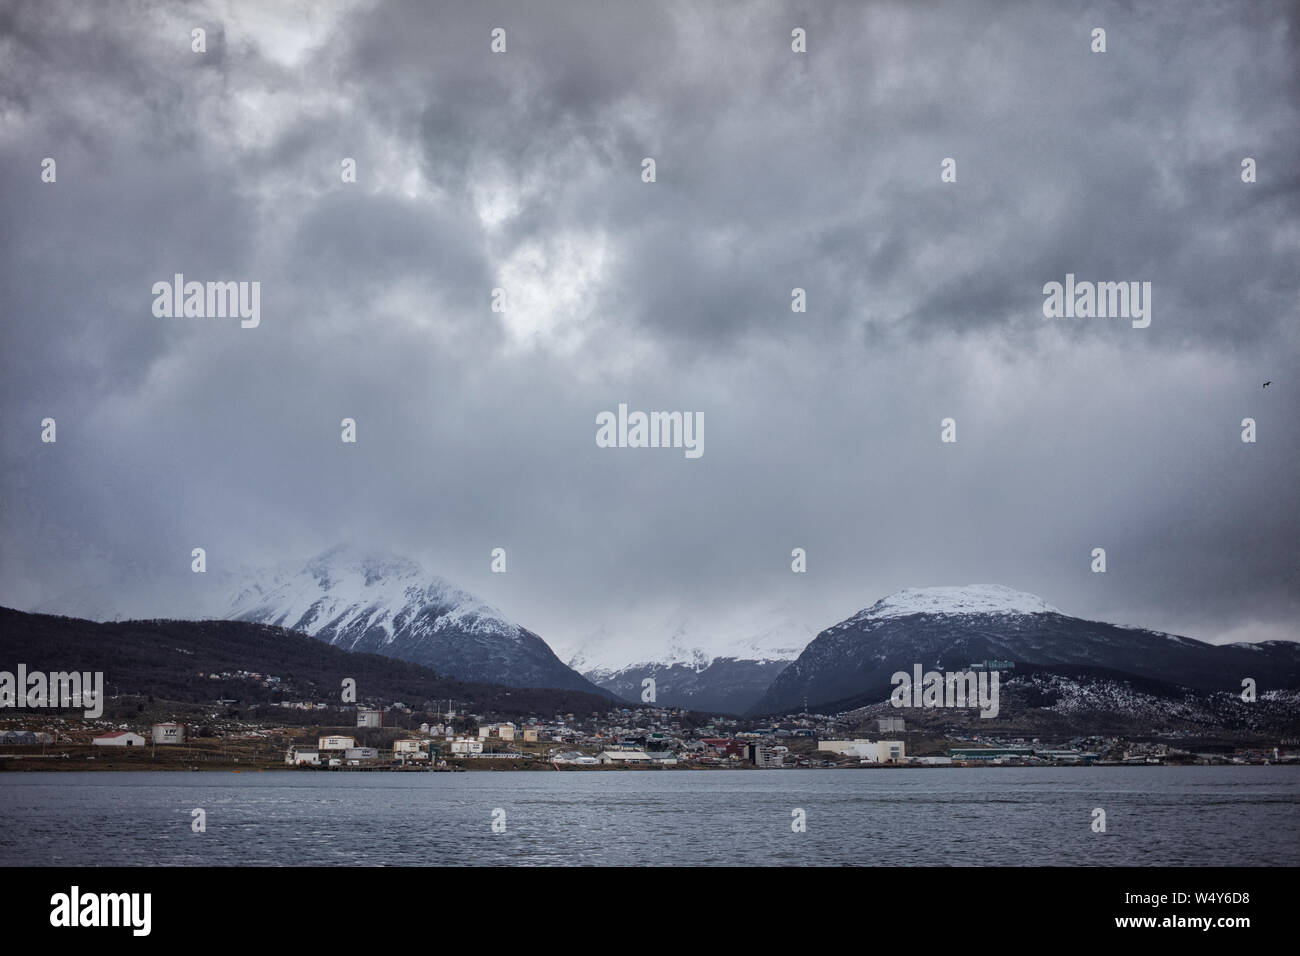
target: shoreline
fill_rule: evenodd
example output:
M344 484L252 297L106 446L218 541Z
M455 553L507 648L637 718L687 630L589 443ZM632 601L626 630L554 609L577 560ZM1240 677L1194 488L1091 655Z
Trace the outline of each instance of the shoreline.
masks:
M1166 768L1195 769L1225 767L1300 766L1294 761L1226 763L1021 763L967 762L947 764L875 764L826 767L684 766L576 766L560 768L548 765L502 766L497 761L486 761L438 768L379 766L321 768L295 767L273 764L228 763L184 765L171 762L128 765L123 762L62 759L58 756L20 756L0 755L0 772L25 773L106 772L167 773L186 772L327 774L332 773L478 773L633 772L775 772L807 771L816 772L998 769L1139 769Z

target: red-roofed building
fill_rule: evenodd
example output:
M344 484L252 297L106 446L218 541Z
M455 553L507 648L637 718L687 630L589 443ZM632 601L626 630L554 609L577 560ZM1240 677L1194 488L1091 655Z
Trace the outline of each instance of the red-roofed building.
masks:
M725 738L701 738L702 743L716 751L718 755L725 757L735 756L739 758L746 758L747 747L745 743Z

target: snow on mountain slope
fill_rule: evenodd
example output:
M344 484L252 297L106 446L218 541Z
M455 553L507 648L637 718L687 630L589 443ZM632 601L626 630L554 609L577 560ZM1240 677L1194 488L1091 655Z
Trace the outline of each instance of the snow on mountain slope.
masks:
M1062 613L1037 596L1000 585L983 584L954 587L907 588L886 596L851 619L898 617L914 614L949 615L970 614L1025 614Z
M383 632L382 644L391 644L401 628L408 625L423 607L434 606L441 610L432 624L432 630L455 628L473 633L492 634L518 641L523 630L495 609L442 578L430 575L416 562L384 552L368 552L339 544L314 558L295 573L283 567L267 572L253 572L237 587L220 617L257 620L318 636L327 631L336 637L350 635L354 643L377 628Z
M506 618L502 613L446 580L429 574L416 562L387 552L361 550L345 544L333 547L295 569L292 565L234 575L225 587L230 597L214 616L276 625L303 632L348 651L376 653L411 661L459 679L526 687L573 689L601 693L595 685L563 664L540 637Z
M117 600L117 591L104 585L81 585L31 608L31 613L57 615L99 622L124 620L144 615L134 615Z
M1262 693L1253 704L1244 708L1238 692L1196 690L1162 682L1085 673L1072 675L1050 671L1004 673L1000 693L1002 708L997 721L985 721L976 711L949 708L913 709L903 715L909 730L922 735L939 736L988 734L994 722L1000 735L1029 737L1132 736L1173 733L1182 737L1203 735L1211 737L1261 734L1271 738L1289 737L1300 731L1300 690L1279 689ZM900 712L885 699L846 713L845 719L855 724L870 724L881 718L899 718Z
M586 637L569 657L569 665L611 693L629 700L641 699L644 678L654 678L658 704L707 711L741 713L756 701L788 662L796 658L813 635L812 628L798 620L787 605L750 608L719 624L683 617L671 618L651 632L667 636L653 641L614 638L605 627Z
M813 628L799 620L787 605L776 605L748 611L717 624L680 616L667 619L651 632L666 636L650 641L616 637L603 627L584 638L568 655L569 666L597 680L635 668L653 665L661 667L684 666L699 672L710 666L715 660L728 659L764 662L794 660L815 634Z

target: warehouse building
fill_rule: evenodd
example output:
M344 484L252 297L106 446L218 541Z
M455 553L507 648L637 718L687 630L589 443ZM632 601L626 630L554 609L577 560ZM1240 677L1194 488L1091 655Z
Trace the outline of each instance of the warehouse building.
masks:
M144 736L127 731L114 731L94 738L91 743L96 746L145 746L145 740Z

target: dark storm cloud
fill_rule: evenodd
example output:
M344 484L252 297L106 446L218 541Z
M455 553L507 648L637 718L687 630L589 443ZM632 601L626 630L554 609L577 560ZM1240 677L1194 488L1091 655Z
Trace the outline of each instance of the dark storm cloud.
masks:
M901 587L993 581L1036 592L1065 611L1219 639L1294 636L1299 591L1296 390L1300 196L1296 10L1287 4L1032 5L1012 11L998 4L430 4L411 2L327 7L7 4L0 16L0 286L4 289L0 601L30 607L86 582L111 581L144 602L189 585L189 548L203 544L216 567L302 557L344 538L413 555L563 646L598 626L648 640L673 608L723 620L732 609L780 598L819 629ZM618 406L705 412L705 455L595 448L595 414ZM262 282L262 324L152 317L150 286L173 275ZM1070 272L1082 279L1152 281L1153 322L1043 319L1041 286ZM488 574L487 553L508 547L509 575ZM958 419L958 445L938 443L939 419ZM58 418L59 443L39 444L39 421ZM809 574L789 573L793 546L808 548ZM58 184L38 181L42 157L58 158ZM341 418L358 420L358 445L339 443ZM1095 546L1109 549L1108 574L1087 571ZM809 54L790 53L792 27L808 29ZM1259 420L1260 443L1239 442L1244 416ZM507 28L508 53L489 53L489 30ZM1108 29L1108 53L1089 52L1091 27ZM488 308L497 285L515 306L502 317ZM1240 182L1241 157L1259 161L1259 183ZM339 182L341 158L357 159L359 182ZM957 183L939 183L939 161L957 159ZM190 52L192 27L207 29L208 54ZM791 288L807 290L808 313L790 313ZM639 181L644 156L658 161L656 184Z

